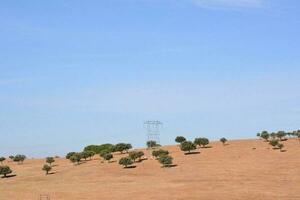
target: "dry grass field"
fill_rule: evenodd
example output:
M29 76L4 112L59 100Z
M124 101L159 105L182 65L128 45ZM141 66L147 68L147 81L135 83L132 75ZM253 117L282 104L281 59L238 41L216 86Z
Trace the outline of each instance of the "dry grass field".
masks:
M184 155L177 146L169 146L163 147L169 150L174 158L174 162L177 166L170 168L162 168L156 160L150 159L135 164L136 168L124 169L116 162L108 163L101 163L98 155L91 161L75 166L66 159L56 159L55 165L51 175L45 176L45 172L41 170L45 160L33 159L25 160L24 164L20 165L6 161L5 164L9 165L17 176L9 178L0 178L0 200L38 200L40 194L49 194L52 200L110 200L129 199L144 200L148 199L159 200L211 200L231 200L235 199L248 200L300 200L300 140L291 139L284 142L286 152L272 149L267 143L260 140L241 140L229 141L229 145L224 146L219 142L214 142L210 144L212 148L198 148L199 154ZM115 154L114 161L118 160L121 155Z

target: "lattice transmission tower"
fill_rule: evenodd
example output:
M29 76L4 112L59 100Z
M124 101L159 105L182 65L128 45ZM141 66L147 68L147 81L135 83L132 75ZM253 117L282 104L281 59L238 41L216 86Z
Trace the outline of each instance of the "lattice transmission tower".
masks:
M147 141L145 142L150 141L154 141L158 144L160 144L160 129L162 128L163 124L162 122L158 121L146 121L145 120L144 125L146 129L147 135L147 139L146 137Z

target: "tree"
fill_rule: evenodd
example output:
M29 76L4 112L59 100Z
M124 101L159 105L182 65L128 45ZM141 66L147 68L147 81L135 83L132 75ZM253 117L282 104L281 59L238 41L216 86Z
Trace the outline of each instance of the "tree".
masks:
M124 151L127 151L130 146L128 144L124 143L119 143L114 146L114 151L116 152L120 152L122 155Z
M75 164L77 161L78 166L82 158L81 155L82 157L81 153L76 153L69 158L71 162Z
M199 145L200 147L203 146L204 147L209 144L209 140L206 138L195 138L194 143L195 145Z
M14 156L14 157L13 161L18 162L20 164L22 164L26 158L26 156L24 155L18 155Z
M180 143L184 142L185 140L186 142L186 138L182 136L178 136L175 138L175 142Z
M137 152L139 161L141 161L142 157L144 156L144 152L143 151L139 151Z
M46 164L45 164L42 169L44 171L46 171L46 175L50 174L49 173L50 170L51 172L52 168L52 167Z
M128 166L133 164L133 160L131 158L127 157L124 157L119 160L119 164L124 166L124 168L127 168Z
M168 167L172 164L173 160L173 158L172 157L168 155L164 155L164 156L159 157L158 161L164 166L162 167Z
M66 155L66 159L70 159L70 157L71 157L75 154L77 153L75 152L70 152Z
M5 157L0 157L0 163L3 164L3 160L4 161L7 159Z
M281 143L280 142L277 146L280 150L282 153L282 148L285 146Z
M103 154L103 159L108 161L108 162L113 158L113 154L109 153L108 153L104 155Z
M270 135L270 136L272 139L273 141L277 136L278 135L274 132L273 131Z
M92 151L96 154L98 154L102 151L105 150L109 150L107 151L113 152L114 145L107 143L108 144L94 145L89 145L85 147L83 151Z
M260 134L261 138L262 138L267 141L268 141L268 140L270 136L270 134L266 131L262 131L261 136Z
M275 148L279 143L277 139L273 139L269 141L269 144L274 147L272 148Z
M158 146L160 145L156 143L158 142L154 141L150 140L152 141L147 141L147 143L146 143L148 148L153 148Z
M91 157L90 156L89 152L85 151L83 151L82 153L81 151L81 156L86 162L87 158Z
M133 162L137 161L135 160L139 158L138 152L136 151L132 151L130 152L129 153L129 159L130 157L133 161Z
M279 140L282 141L283 139L287 134L285 131L278 131L276 135Z
M51 164L49 165L52 166L52 163L56 161L55 160L53 157L47 157L46 159L46 163L47 163Z
M196 149L196 146L193 142L189 141L185 141L183 142L182 142L180 146L181 150L186 152L187 150L189 154L191 151Z
M92 157L96 154L94 153L96 152L92 151L86 150L88 151L83 151L86 152L88 156L90 159L91 161L92 159Z
M256 136L258 137L261 137L261 134L259 133L258 132Z
M5 179L9 173L10 175L12 172L12 171L9 166L0 166L0 175L4 175L3 176Z
M10 155L9 158L13 161L14 160L14 156Z
M220 139L220 143L221 141L224 146L227 141L227 139L223 137L223 138Z
M108 150L102 150L99 155L101 156L99 157L105 158L103 157L107 154L109 154L112 153Z
M158 150L152 151L152 156L153 156L157 159L158 158L169 154L170 153L166 150L160 149Z
M129 150L132 149L132 145L128 143L125 145L125 151L128 153Z

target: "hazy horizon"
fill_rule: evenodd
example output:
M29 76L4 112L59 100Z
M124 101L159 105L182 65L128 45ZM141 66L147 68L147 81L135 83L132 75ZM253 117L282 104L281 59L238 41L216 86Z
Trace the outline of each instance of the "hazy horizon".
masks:
M161 120L164 124L161 134L161 144L172 144L176 135L182 135L190 139L201 136L214 140L224 136L230 139L254 138L257 132L264 130L272 131L300 129L300 78L300 28L300 2L293 0L278 2L267 0L211 0L176 0L154 1L142 0L83 1L8 1L0 3L0 131L3 141L0 146L0 156L21 153L33 158L54 155L62 155L70 151L78 151L87 144L93 144L127 142L138 148L145 146L146 136L143 122L147 120Z

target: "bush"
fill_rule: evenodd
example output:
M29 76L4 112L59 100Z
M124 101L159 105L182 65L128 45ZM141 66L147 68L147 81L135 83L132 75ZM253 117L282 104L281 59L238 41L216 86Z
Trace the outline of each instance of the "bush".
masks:
M223 137L223 138L220 139L220 143L221 141L224 146L227 141L227 139Z
M132 148L132 145L127 143L128 144L124 143L119 143L115 145L113 149L114 152L120 152L121 154L125 151L128 152L128 150Z
M7 159L5 157L0 157L0 163L3 164L3 160L4 161Z
M90 145L85 147L84 150L85 151L92 151L96 154L99 154L101 151L106 150L112 152L114 147L114 145L110 144L103 144L99 145Z
M26 158L26 156L24 155L18 155L14 156L14 157L13 161L15 162L19 162L17 163L22 164Z
M55 163L55 159L52 157L47 157L46 159L46 163L49 163L50 165L51 166L54 161Z
M262 131L262 134L261 132L260 137L266 140L267 142L270 136L270 134L266 131Z
M76 155L76 152L70 152L66 155L66 159L70 159L75 153Z
M189 153L193 150L197 149L196 148L196 146L193 142L189 141L186 141L181 143L180 148L181 150L186 152L187 151Z
M194 144L200 146L200 147L203 146L204 147L209 144L209 140L206 138L197 138L194 140Z
M160 146L159 143L158 145L156 141L154 141L150 140L152 141L147 141L147 143L146 143L148 148L154 148Z
M276 135L278 139L282 141L285 136L286 138L287 133L284 131L278 131Z
M158 161L164 166L162 167L168 167L172 164L173 160L174 159L170 156L166 155L159 157Z
M180 143L184 142L185 140L186 142L186 138L182 136L178 136L175 138L175 142Z
M133 164L133 160L131 158L127 157L124 157L119 160L119 164L124 166L124 168L127 168L128 166Z
M131 151L133 152L129 152L129 158L130 158L135 162L137 158L138 160L139 156L137 151L136 151Z
M71 162L75 164L77 161L77 164L79 164L82 158L81 155L82 157L81 153L76 153L69 158Z
M46 175L50 174L49 173L50 170L51 172L52 168L52 167L46 164L45 164L42 169L44 171L46 171Z
M281 152L284 146L282 143L280 143L276 146L280 149Z
M279 143L277 139L273 139L269 141L269 144L274 147L272 148L275 148Z
M157 158L168 155L170 153L166 150L160 149L158 150L152 151L152 157L153 155L156 159Z
M103 159L107 161L109 161L113 158L113 154L109 153L108 153L104 155L103 154Z
M103 150L99 153L100 157L104 158L103 157L107 154L110 154L111 152L107 150Z
M5 179L9 173L10 175L12 172L12 171L9 166L0 166L0 175L4 175L3 176Z

